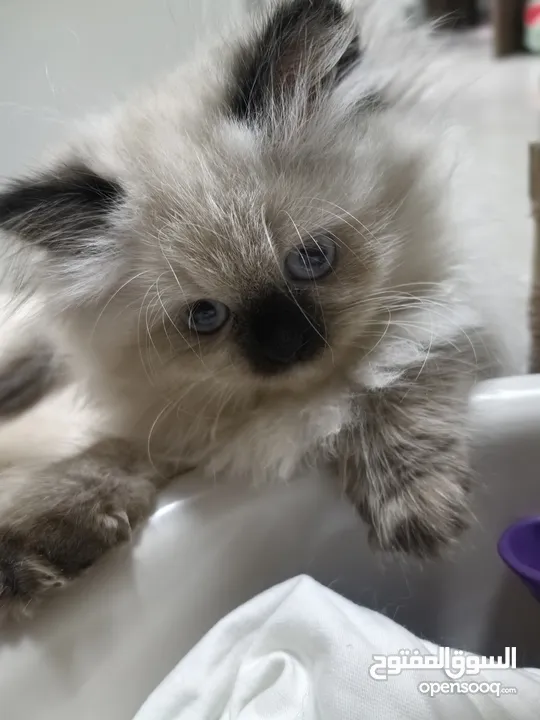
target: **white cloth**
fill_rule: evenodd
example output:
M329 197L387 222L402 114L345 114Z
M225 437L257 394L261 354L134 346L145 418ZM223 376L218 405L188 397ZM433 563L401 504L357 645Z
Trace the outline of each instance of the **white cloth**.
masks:
M437 694L418 690L421 683L450 683L442 669L406 670L385 680L374 680L370 674L374 654L399 655L400 650L418 650L424 655L438 653L438 646L423 641L381 614L355 605L303 575L270 589L236 610L215 626L179 664L150 697L134 720L433 720L479 720L538 720L540 716L540 670L491 669L471 678L462 678L460 682L497 683L517 689L517 694Z

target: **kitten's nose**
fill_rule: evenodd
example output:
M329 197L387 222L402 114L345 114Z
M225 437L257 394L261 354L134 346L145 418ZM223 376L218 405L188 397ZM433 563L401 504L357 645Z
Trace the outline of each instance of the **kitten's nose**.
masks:
M288 321L278 320L274 325L267 327L262 331L255 331L256 339L268 360L275 363L288 364L293 363L299 356L306 343L309 343L310 332L308 328L303 330Z
M256 371L272 374L285 370L294 364L312 359L320 350L324 343L323 329L314 308L301 297L297 298L280 292L275 292L250 303L247 318L247 325L242 344L250 362Z

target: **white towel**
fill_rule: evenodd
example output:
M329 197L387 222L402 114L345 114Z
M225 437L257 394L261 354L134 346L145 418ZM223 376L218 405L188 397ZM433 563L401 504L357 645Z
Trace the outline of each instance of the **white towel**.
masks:
M373 679L382 673L372 666L387 661L375 660L373 656L405 657L404 651L419 651L423 656L439 654L438 646L425 642L381 614L355 605L307 577L298 577L266 591L235 611L215 626L179 664L150 697L134 720L430 720L434 718L453 720L537 720L540 716L540 671L493 668L455 682L448 677L443 669L404 669L384 680Z

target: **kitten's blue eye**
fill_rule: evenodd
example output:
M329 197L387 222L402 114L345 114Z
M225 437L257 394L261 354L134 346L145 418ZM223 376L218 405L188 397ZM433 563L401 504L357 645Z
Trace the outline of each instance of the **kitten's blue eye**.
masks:
M332 267L336 254L336 249L335 242L327 236L321 236L310 242L306 242L301 246L296 248L289 253L285 260L285 267L289 276L292 280L305 281L320 279L330 273L334 267Z
M221 329L228 319L230 312L228 307L219 301L206 300L200 300L193 304L188 310L188 316L187 321L190 329L200 334L210 334L216 332Z

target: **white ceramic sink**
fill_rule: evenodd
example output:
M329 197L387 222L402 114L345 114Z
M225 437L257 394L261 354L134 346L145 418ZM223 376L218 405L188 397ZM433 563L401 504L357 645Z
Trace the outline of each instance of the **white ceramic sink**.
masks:
M498 559L495 545L501 531L518 516L540 511L540 375L494 381L480 385L470 404L475 463L479 486L476 499L478 525L465 536L460 550L447 561L424 567L373 555L366 545L365 530L327 478L304 477L289 485L253 489L208 487L192 477L170 489L134 547L126 547L112 554L82 580L45 604L33 620L0 630L0 718L8 720L127 720L181 657L222 615L263 589L299 573L307 573L357 602L383 611L417 633L437 642L489 654L507 645L517 645L520 663L540 666L540 607Z

